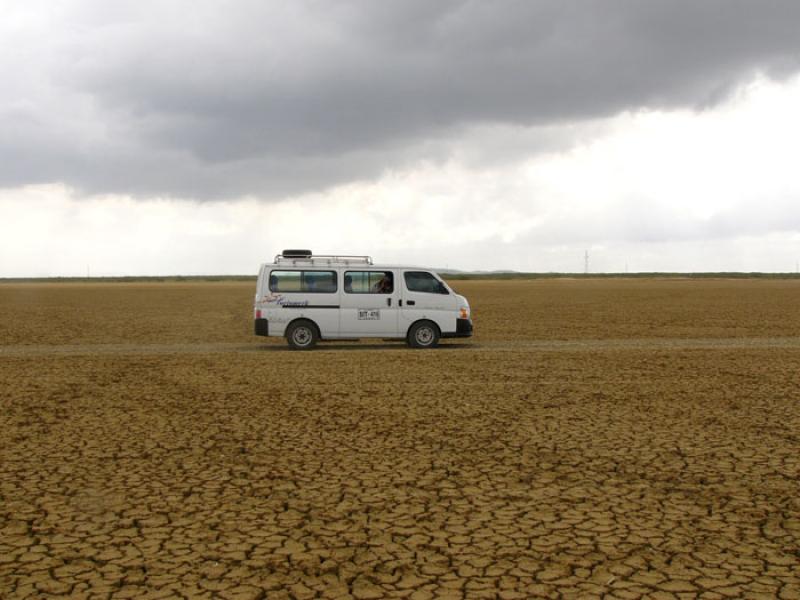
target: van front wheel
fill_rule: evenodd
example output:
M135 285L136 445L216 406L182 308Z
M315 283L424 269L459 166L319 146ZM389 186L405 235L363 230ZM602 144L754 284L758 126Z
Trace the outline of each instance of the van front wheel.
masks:
M291 349L296 350L307 350L313 348L319 339L319 335L315 326L312 322L305 320L293 322L288 328L286 334L287 342Z
M433 322L427 321L421 321L414 324L409 331L407 339L409 346L416 348L433 348L437 346L439 341L440 335L438 328Z

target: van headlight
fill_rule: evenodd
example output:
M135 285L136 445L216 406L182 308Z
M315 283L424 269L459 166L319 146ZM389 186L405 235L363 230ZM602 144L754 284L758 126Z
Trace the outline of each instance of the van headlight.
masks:
M461 307L459 313L459 318L462 319L468 319L469 317L469 308L467 307Z

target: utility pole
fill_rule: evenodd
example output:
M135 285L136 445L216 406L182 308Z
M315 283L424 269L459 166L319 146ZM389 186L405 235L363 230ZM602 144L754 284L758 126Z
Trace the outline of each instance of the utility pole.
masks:
M589 272L589 253L588 248L586 251L585 249L584 262L584 274L588 274Z

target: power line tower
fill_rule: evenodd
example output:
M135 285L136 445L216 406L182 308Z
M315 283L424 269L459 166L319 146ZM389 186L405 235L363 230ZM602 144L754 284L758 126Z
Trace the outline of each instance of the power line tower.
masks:
M585 249L584 262L584 274L588 274L589 272L589 253L588 248L586 251Z

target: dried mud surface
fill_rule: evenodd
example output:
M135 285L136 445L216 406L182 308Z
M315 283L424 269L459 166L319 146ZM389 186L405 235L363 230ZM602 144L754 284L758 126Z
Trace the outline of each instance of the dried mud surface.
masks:
M433 351L411 351L396 343L328 344L311 353L288 352L281 341L251 336L252 284L0 284L0 597L171 598L800 598L800 281L580 281L455 282L472 303L477 336Z

